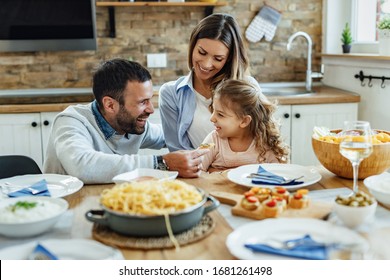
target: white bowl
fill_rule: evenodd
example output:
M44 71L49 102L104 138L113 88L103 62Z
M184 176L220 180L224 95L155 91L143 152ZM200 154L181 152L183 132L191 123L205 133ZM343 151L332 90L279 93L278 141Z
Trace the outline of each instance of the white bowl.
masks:
M363 181L365 185L371 194L380 202L385 206L390 207L390 173L386 172L381 174L368 177Z
M112 179L114 183L118 183L129 182L139 179L142 177L152 177L159 180L174 180L178 176L178 172L176 171L165 171L156 169L140 168L135 169L135 170L117 175Z
M22 196L24 197L11 198L0 201L0 234L9 237L13 237L17 238L33 236L41 234L51 229L58 221L62 214L64 214L68 208L68 203L65 199L40 196ZM16 210L16 212L8 212L8 209L18 202L37 203L37 206L30 209Z
M377 206L377 202L375 200L371 205L367 206L355 207L344 205L334 202L333 210L336 215L343 223L345 225L350 228L355 228L367 222L374 217Z

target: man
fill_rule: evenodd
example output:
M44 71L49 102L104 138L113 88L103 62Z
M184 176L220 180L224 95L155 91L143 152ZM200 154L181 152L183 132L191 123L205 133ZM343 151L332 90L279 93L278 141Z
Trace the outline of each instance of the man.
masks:
M147 69L137 63L122 59L114 59L103 63L93 75L93 92L95 99L91 104L70 106L55 118L48 143L47 151L43 169L45 173L68 174L78 178L87 184L92 183L111 183L114 176L140 167L179 171L180 177L198 177L202 157L208 150L177 151L162 156L146 155L136 155L141 148L158 149L166 147L161 125L149 123L147 119L154 111L151 99L153 95L151 76Z

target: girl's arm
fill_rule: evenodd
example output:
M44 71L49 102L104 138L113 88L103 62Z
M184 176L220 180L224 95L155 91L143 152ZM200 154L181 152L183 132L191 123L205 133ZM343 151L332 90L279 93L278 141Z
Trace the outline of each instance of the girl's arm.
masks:
M211 144L209 148L210 152L204 155L203 156L201 167L201 170L204 171L208 171L208 170L211 165L215 160L215 158L217 151L217 143L215 143L213 138L212 135L213 132L209 133L202 142L203 143Z

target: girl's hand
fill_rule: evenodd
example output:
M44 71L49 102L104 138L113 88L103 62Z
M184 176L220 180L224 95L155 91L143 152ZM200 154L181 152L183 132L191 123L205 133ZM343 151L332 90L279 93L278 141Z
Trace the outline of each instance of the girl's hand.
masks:
M209 149L197 149L189 151L182 150L169 153L163 156L165 162L169 168L169 170L178 171L180 177L189 178L199 177L201 170L202 156L210 151Z

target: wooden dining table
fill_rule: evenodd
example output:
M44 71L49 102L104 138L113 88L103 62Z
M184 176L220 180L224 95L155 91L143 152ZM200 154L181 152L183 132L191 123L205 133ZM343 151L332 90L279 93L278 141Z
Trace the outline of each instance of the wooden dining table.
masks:
M209 213L215 223L215 227L210 235L193 243L180 247L180 251L174 248L156 249L141 249L119 248L125 259L146 260L229 260L236 259L229 251L226 245L226 239L233 229L217 209ZM71 238L80 238L93 239L92 231L93 223L87 220L85 216L86 212L92 209L100 209L99 200L99 196L104 189L111 188L115 184L95 184L93 185L86 185L79 191L66 197L70 209L74 214L73 223L71 233ZM215 172L213 173L203 173L197 178L193 178L189 179L179 178L181 180L204 190L208 193L219 191L242 194L249 188L232 182L227 177L227 172ZM351 188L352 184L352 180L338 177L321 166L314 166L322 176L320 181L312 185L305 187L311 191L318 190L340 188ZM362 180L358 182L360 190L367 192ZM248 222L253 222L254 220L248 218Z

